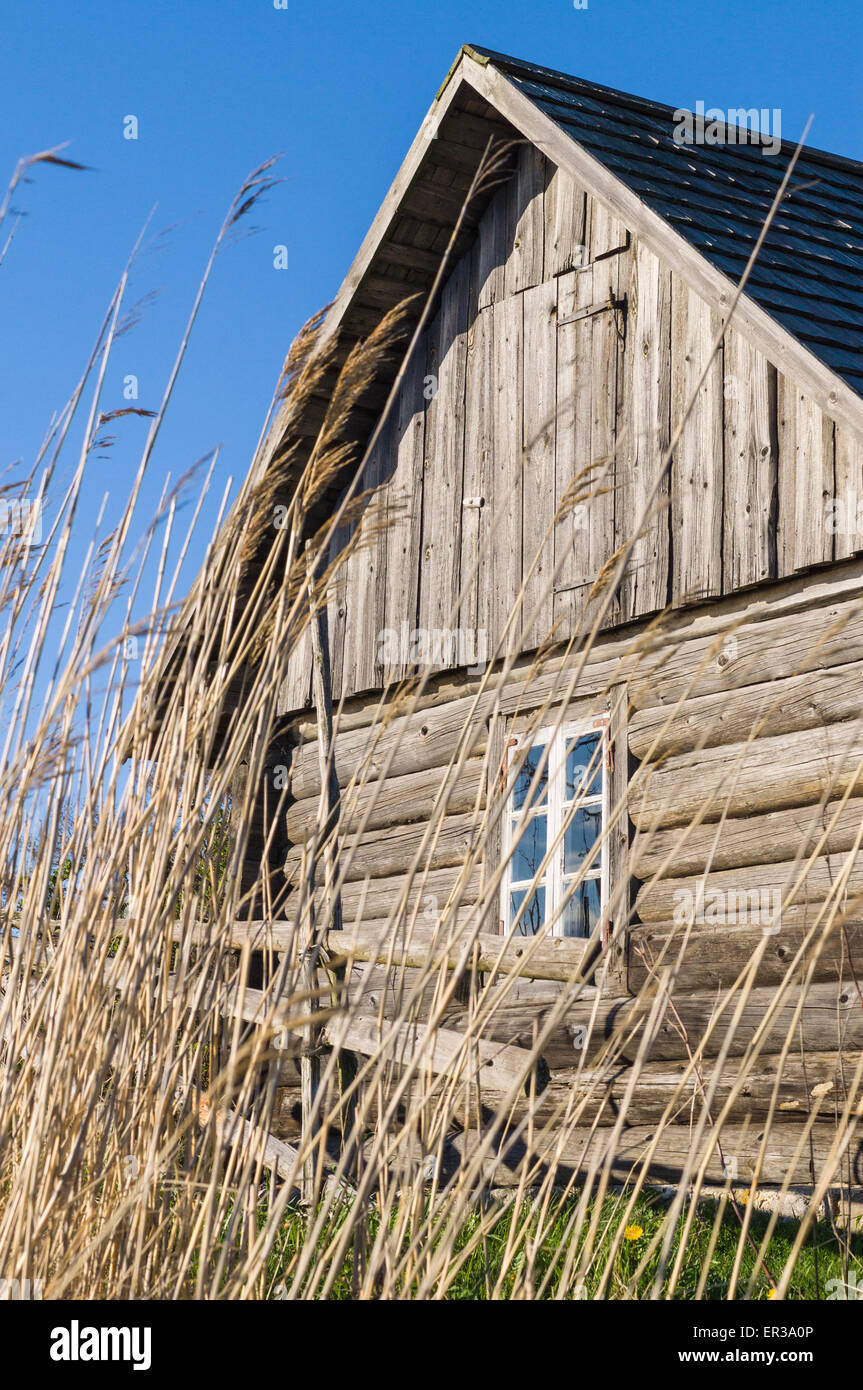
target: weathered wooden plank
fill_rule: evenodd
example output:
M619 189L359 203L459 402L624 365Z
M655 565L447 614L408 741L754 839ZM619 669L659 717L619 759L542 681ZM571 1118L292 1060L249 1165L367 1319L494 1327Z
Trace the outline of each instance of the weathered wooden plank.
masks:
M775 932L764 926L696 924L687 939L682 959L678 959L683 946L685 927L666 922L634 927L631 932L628 980L630 990L637 991L650 978L658 962L675 967L675 993L731 987L758 953L756 985L777 987L788 981L791 965L803 943L810 943L804 955L804 970L812 969L812 978L819 981L859 978L863 967L863 922L860 911L852 911L847 918L828 924L828 916L817 922L822 903L789 906L783 910ZM770 915L769 908L764 912L765 923Z
M637 757L656 759L664 755L724 743L744 741L753 733L763 737L800 731L863 716L863 662L836 666L683 701L678 707L655 706L634 712L630 724L630 748Z
M556 284L552 281L524 291L523 524L524 631L523 650L532 650L546 640L553 625L553 596L552 591L554 556L553 524L555 501L555 472L557 317Z
M672 594L674 602L684 602L717 594L722 591L722 512L723 436L722 351L721 347L710 365L705 380L698 391L674 453L671 475L672 552L673 558ZM677 429L709 357L719 320L704 300L675 276L672 282L672 340L671 363L672 385L672 432Z
M455 619L459 586L462 487L465 443L465 381L467 350L470 262L463 257L443 291L437 335L431 337L433 358L430 373L437 378L437 389L428 405L426 419L426 449L423 496L422 553L419 604L419 627L429 633L451 630Z
M847 851L854 847L863 821L863 799L852 797L845 803L829 801L739 818L727 818L720 823L692 824L635 834L631 850L631 873L643 881L657 874L662 877L680 877L701 873L709 866L715 870L791 860L798 854L808 857L830 827L821 852L828 854Z
M394 469L386 487L387 524L386 549L385 628L387 635L382 656L382 680L386 683L402 679L408 672L410 651L404 651L403 633L410 634L417 624L421 554L422 505L424 477L425 413L434 383L427 369L427 334L423 336L410 363L395 406L396 416Z
M477 820L471 812L442 816L432 832L424 821L373 830L359 834L343 833L339 839L339 871L347 881L407 873L422 848L419 864L421 869L446 867L464 863L477 836ZM290 851L285 862L285 872L290 882L296 881L302 860L302 849L298 846Z
M642 764L630 797L630 815L640 828L686 824L694 815L716 820L720 815L739 816L791 807L817 804L822 796L837 797L863 788L863 728L856 721L787 735L713 747L669 757L661 765Z
M369 831L411 821L420 821L430 817L437 802L450 813L465 812L485 803L482 795L484 767L482 759L474 757L467 760L461 768L433 768L352 787L343 793L339 824L341 833L355 832L361 824ZM319 807L319 796L313 795L292 803L285 816L288 838L295 844L304 843L314 831Z
M459 497L461 537L460 572L461 605L459 611L459 630L471 635L473 656L489 649L490 616L492 603L495 541L491 535L496 493L494 461L495 437L493 366L495 347L495 315L499 302L476 313L471 324L468 336L466 375L464 468Z
M523 296L519 294L500 301L493 308L493 363L491 507L487 503L483 513L487 530L494 528L491 562L483 571L490 583L487 650L490 660L503 642L502 651L518 650L523 611L519 602L522 580L522 514L523 504L522 449L524 384L523 331Z
M544 245L544 278L549 279L587 264L586 209L586 194L584 188L557 166L549 164L544 203L545 236Z
M386 576L387 548L385 498L385 483L391 471L390 451L395 445L393 424L391 420L383 426L377 446L366 464L358 493L369 493L363 513L357 524L357 541L344 566L344 618L341 693L346 695L380 686L383 673L381 635L386 625Z
M548 1078L541 1061L528 1050L505 1044L473 1039L467 1044L464 1034L444 1028L429 1029L414 1023L382 1024L376 1016L353 1015L335 1020L325 1026L324 1032L331 1044L404 1067L413 1067L478 1083L482 1091L495 1095L505 1095L526 1086L533 1072L537 1073L537 1089L541 1091Z
M618 298L618 260L613 257L558 279L557 431L555 461L556 514L554 610L556 633L561 639L568 638L586 618L587 601L593 584L614 550L615 443L618 381L619 316L610 308L589 312Z
M555 445L555 501L554 554L555 589L553 607L555 626L561 639L568 639L577 628L589 589L597 575L596 558L603 537L594 537L594 514L599 522L605 509L597 493L606 467L594 465L591 433L593 380L592 373L593 316L574 318L577 313L594 305L593 267L581 271L564 274L557 280L557 411Z
M678 919L678 914L702 913L708 923L715 919L711 914L726 914L726 920L733 916L751 921L754 916L758 925L771 929L782 905L822 903L831 893L840 877L844 886L840 906L846 893L852 901L863 889L863 850L854 853L815 857L812 863L789 861L715 871L708 874L658 880L644 884L636 896L635 909L642 922L665 922Z
M811 398L803 394L798 385L786 377L780 375L777 389L778 467L778 573L784 574L833 559L833 537L829 522L834 493L834 462L833 425Z
M776 371L766 360L732 325L727 331L724 346L724 447L725 467L723 543L723 584L726 592L765 580L776 574L774 533L778 460L778 441L776 425Z
M616 497L615 525L617 546L633 542L620 592L621 617L624 621L659 610L666 604L669 582L669 477L667 471L657 488L660 467L669 442L671 401L671 275L669 269L641 243L636 241L631 258L627 294L626 339L618 404L617 458L619 485Z
M504 297L508 297L543 281L544 193L546 178L545 159L537 147L530 143L524 143L518 150L516 170L508 186L511 203L509 216L514 235L507 259L504 278Z
M511 204L508 186L504 185L493 196L480 221L477 237L477 305L479 309L485 308L504 296L506 263L510 247L510 212Z
M828 530L832 530L835 559L841 559L863 550L863 441L844 426L836 425L835 430L835 494L832 509L828 509Z
M589 223L589 251L591 264L602 258L614 256L627 248L628 239L627 228L610 206L590 193L587 200L587 212Z
M285 677L279 692L278 705L281 710L305 709L309 707L311 696L311 653L310 636L306 627L297 636L295 646L291 652Z

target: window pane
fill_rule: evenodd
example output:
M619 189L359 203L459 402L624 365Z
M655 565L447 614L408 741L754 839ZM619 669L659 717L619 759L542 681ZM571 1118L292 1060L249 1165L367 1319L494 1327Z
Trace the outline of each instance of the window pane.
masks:
M568 937L589 937L597 926L600 916L600 885L598 880L584 880L571 895L563 911L560 926L562 935ZM570 885L564 884L564 896Z
M515 760L519 767L513 789L513 809L518 810L523 808L527 801L528 794L536 769L545 750L546 744L539 744L527 750L516 750ZM529 804L536 805L545 800L548 780L548 760Z
M583 807L576 811L565 832L564 841L564 872L568 874L576 874L601 833L602 810L599 805ZM596 854L591 862L591 869L599 869L600 855Z
M583 795L598 795L601 791L601 757L596 753L600 738L599 734L591 734L580 738L573 744L567 747L565 800L570 801L579 793ZM589 785L587 781L588 769L595 754L596 758Z
M516 931L516 935L535 935L545 920L545 889L541 886L531 895L529 903L525 908ZM510 926L514 922L528 894L526 890L514 890L510 895Z
M532 879L539 868L546 853L547 837L547 819L545 815L535 815L526 822L513 822L513 837L519 836L513 852L511 864L511 879L516 882Z

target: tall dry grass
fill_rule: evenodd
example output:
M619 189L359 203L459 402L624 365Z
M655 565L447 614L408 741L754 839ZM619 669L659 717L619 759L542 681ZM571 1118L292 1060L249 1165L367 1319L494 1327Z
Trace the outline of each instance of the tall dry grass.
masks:
M763 1228L731 1177L712 1208L701 1202L744 1080L776 1044L767 1033L791 999L785 1051L798 1047L799 988L848 907L842 872L741 1057L731 1047L764 950L745 962L702 1035L690 1036L672 1000L691 921L655 960L632 1012L618 1028L604 1016L604 964L578 967L547 996L503 1081L490 1084L481 1049L509 1039L528 959L545 938L526 939L518 966L503 937L498 959L473 970L488 921L496 919L503 868L487 851L499 835L502 801L476 799L471 851L451 895L429 917L421 906L450 785L470 753L467 731L456 743L404 893L392 905L372 957L413 962L381 996L370 1056L352 1044L369 1019L362 987L341 958L334 918L354 852L338 828L352 815L367 824L411 714L434 696L428 671L387 692L372 726L386 757L359 759L334 820L326 794L332 745L325 751L319 821L290 892L275 874L243 890L248 857L275 853L290 793L271 779L279 693L293 652L337 574L327 562L331 532L361 515L352 545L372 544L381 518L361 492L365 449L351 439L351 411L387 354L402 354L391 402L415 343L397 311L346 361L309 457L290 444L292 427L333 361L313 322L289 354L279 404L289 446L247 480L211 542L191 593L178 600L178 574L198 517L177 537L183 481L142 528L138 501L213 261L209 262L118 527L93 541L85 569L72 583L67 559L89 458L105 417L101 395L127 291L123 276L75 395L48 437L32 474L6 490L45 497L50 526L40 546L10 531L0 551L0 699L5 716L0 808L2 995L0 999L0 1277L42 1280L45 1297L144 1298L377 1297L445 1298L476 1259L484 1262L487 1297L676 1297L689 1285L696 1229L702 1268L692 1295L710 1295L710 1256L731 1219L734 1243L728 1297L786 1290L825 1193L846 1181L861 1080L856 1054L844 1095L830 1097L833 1140L782 1268L767 1260L780 1205ZM545 694L534 724L559 726L575 698L632 543L598 577L586 624L564 651L550 634L531 667ZM642 1152L623 1173L616 1154L652 1043L666 1018L676 1018L686 1055ZM523 591L494 659L472 687L477 709L492 720L530 624ZM688 1127L680 1174L637 1247L629 1239L654 1183L650 1164L672 1125ZM588 1019L588 1045L574 1054L565 1088L546 1087L540 1059L550 1037L581 1007ZM306 1128L293 1146L267 1139L297 1058L306 1088ZM622 666L637 671L663 637L661 619L633 637ZM272 177L265 165L243 185L215 247ZM355 479L337 513L313 524L318 500L347 468ZM86 416L83 447L65 487L58 482L73 419ZM609 1082L626 1065L627 1089L613 1122L596 1123ZM577 479L564 507L599 496L614 473ZM269 787L267 846L250 842L261 787ZM615 882L609 912L618 934L627 927L628 885ZM816 1103L797 1131L802 1154L825 1111ZM56 644L46 641L69 586L75 594ZM149 618L131 621L144 584L155 576ZM124 653L131 634L143 647L139 679ZM622 801L609 809L607 843L627 817ZM493 151L481 177L500 178L502 151ZM454 1030L460 1040L442 1066L440 1049ZM658 483L636 535L662 501ZM483 873L477 900L468 889L475 868ZM334 737L351 711L334 711ZM123 559L140 531L134 566ZM802 880L816 856L800 856Z

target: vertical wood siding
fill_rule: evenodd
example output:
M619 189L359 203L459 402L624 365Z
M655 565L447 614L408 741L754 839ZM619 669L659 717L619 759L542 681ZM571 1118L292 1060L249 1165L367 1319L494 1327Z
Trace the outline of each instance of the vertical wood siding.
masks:
M481 220L474 246L455 267L399 396L394 419L367 470L365 485L379 490L390 529L354 552L332 585L329 608L335 697L378 688L409 673L410 638L416 628L426 634L435 667L459 667L473 653L501 656L506 648L529 653L551 634L565 642L594 620L587 601L597 577L624 545L629 563L603 618L608 626L788 575L863 550L863 444L828 419L732 327L705 377L666 473L659 473L668 442L703 371L720 322L703 301L592 196L527 146L519 151L515 174L497 191ZM300 644L279 703L285 713L308 703L308 650ZM524 584L524 605L504 640L505 624ZM398 633L397 646L380 657L380 633Z

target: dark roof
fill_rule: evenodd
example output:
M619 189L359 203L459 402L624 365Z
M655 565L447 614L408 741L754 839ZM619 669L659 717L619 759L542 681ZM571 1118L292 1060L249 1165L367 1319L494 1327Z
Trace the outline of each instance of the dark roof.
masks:
M774 155L754 143L678 145L673 138L675 109L471 45L467 51L491 62L533 103L600 161L723 273L738 281L794 150L794 143L785 141ZM796 165L789 190L772 225L748 283L748 294L855 390L863 394L863 163L805 147Z

